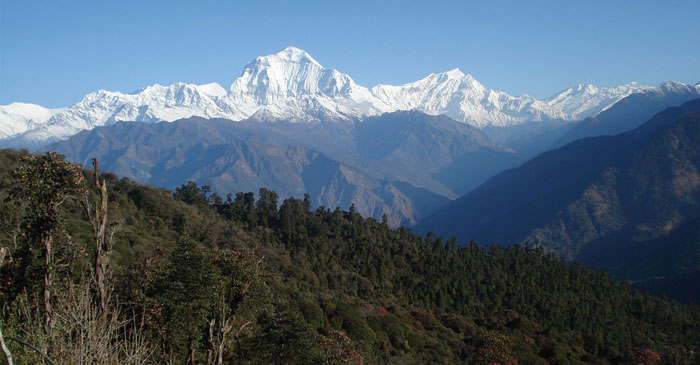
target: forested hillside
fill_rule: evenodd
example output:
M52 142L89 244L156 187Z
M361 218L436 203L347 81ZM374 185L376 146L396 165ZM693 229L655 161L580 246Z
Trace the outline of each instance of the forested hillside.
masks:
M550 252L601 268L617 277L638 281L700 272L700 243L697 224L700 212L700 98L679 106L666 109L636 129L622 134L582 139L555 150L544 153L517 168L501 173L468 194L438 210L414 228L419 232L433 231L444 235L490 243L511 244L519 242L539 242Z
M235 192L225 197L210 193L210 188L189 183L171 191L141 185L111 174L78 170L55 155L32 156L11 150L0 151L1 246L13 259L3 257L0 287L2 334L32 342L59 363L395 363L557 364L578 363L697 363L700 344L700 307L683 305L637 292L603 273L570 264L530 246L482 246L429 236L421 237L404 228L392 229L384 222L364 218L354 210L311 209L310 199L282 199L274 192L263 188L257 193ZM36 363L41 360L23 346L7 341L17 363Z

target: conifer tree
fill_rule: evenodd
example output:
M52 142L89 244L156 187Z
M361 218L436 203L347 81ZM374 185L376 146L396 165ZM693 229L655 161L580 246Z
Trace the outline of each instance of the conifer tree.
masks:
M172 360L178 362L197 363L197 352L202 346L202 337L207 321L211 301L214 296L215 285L219 280L215 270L205 256L197 247L196 242L183 236L177 243L176 247L169 257L165 270L155 284L156 300L165 308L166 328L163 344L164 351L170 355Z

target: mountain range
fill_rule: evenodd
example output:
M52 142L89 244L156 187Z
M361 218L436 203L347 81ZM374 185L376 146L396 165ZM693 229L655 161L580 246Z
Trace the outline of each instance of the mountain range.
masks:
M382 218L386 214L389 225L411 226L435 209L458 196L447 176L457 180L462 171L453 171L455 163L486 151L496 154L515 155L514 151L496 142L476 128L444 116L432 116L416 111L401 111L368 118L361 123L329 123L319 124L280 122L260 123L254 120L238 122L222 119L207 119L196 117L171 122L149 123L132 123L122 122L81 132L66 140L45 147L65 155L69 160L87 165L93 157L98 158L101 166L121 176L171 189L189 181L208 186L223 196L229 193L255 191L262 186L274 190L283 197L301 197L308 192L315 207L346 208L354 204L356 211L368 217Z
M254 117L238 122L220 118L210 120L194 117L170 123L117 123L80 133L62 142L44 147L64 153L71 161L88 164L92 157L98 157L109 170L141 182L172 188L191 180L201 185L208 185L220 194L256 190L261 187L273 189L284 197L310 194L315 206L348 208L352 203L362 215L379 219L386 215L391 226L412 226L441 204L469 192L494 175L517 166L547 149L550 144L559 142L569 133L587 125L617 128L635 125L633 121L698 95L697 89L678 83L667 83L658 88L651 88L624 98L613 106L579 124L571 123L506 145L491 137L488 128L482 129L443 115L431 115L418 111L400 111L365 117L357 120L326 119L305 123L294 120L261 120ZM523 132L525 124L511 126L513 131ZM274 95L259 94L260 100L272 100ZM298 85L293 90L304 88Z
M280 52L252 60L227 90L215 83L200 85L179 83L168 86L153 85L129 94L100 90L68 108L48 109L36 105L16 103L0 107L0 146L59 151L72 161L88 166L91 158L98 158L102 167L124 177L170 189L192 181L222 195L268 188L277 192L282 198L309 195L313 207L352 208L364 216L386 221L391 226L412 227L418 233L433 232L465 242L512 244L525 241L542 246L549 252L602 269L619 277L629 278L650 291L678 283L685 283L700 275L699 245L700 193L700 86L669 81L654 88L633 83L611 88L578 85L542 100L487 89L472 77L456 69L400 86L380 85L368 88L356 84L350 76L322 66L304 51L290 46Z
M589 117L577 124L569 131L555 142L551 147L560 147L567 143L587 137L619 134L634 129L652 117L658 112L666 108L680 105L690 100L700 97L700 88L677 82L666 82L656 88L647 89L630 95L616 103L614 109Z
M58 109L47 109L37 105L16 103L0 107L0 144L5 147L24 147L35 148L50 142L65 139L81 131L121 121L137 121L146 122L169 121L196 116L207 118L222 118L236 121L251 119L260 121L317 122L358 120L387 112L416 109L432 115L445 114L456 120L484 129L490 127L500 129L531 124L541 127L553 121L551 128L596 115L628 95L653 88L635 83L609 88L579 84L542 101L526 95L515 97L504 92L488 89L471 76L457 69L428 76L418 81L398 86L380 85L368 88L356 84L350 76L333 69L324 67L303 50L293 47L288 47L274 54L257 58L245 66L241 75L233 82L228 91L216 83L200 85L176 83L169 86L153 85L127 94L102 90L89 94L72 106ZM500 143L512 136L501 131Z
M612 136L584 138L544 153L514 169L500 173L469 193L441 208L413 228L418 232L433 232L447 236L456 236L461 241L475 240L481 243L511 244L521 242L543 245L550 252L603 269L618 276L638 281L700 272L700 246L698 226L700 213L700 98L666 109L633 130ZM607 119L606 113L619 116L630 104L619 104L598 116L599 121Z

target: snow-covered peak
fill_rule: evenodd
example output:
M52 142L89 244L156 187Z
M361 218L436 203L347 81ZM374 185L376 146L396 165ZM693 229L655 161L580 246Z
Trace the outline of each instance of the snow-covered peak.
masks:
M168 100L178 102L177 99L197 97L224 97L228 94L225 89L215 82L202 85L189 84L178 82L168 86L157 84L146 87L128 94L123 94L101 90L96 93L101 94L135 95L142 100L150 98L157 99L165 97Z
M49 109L33 104L15 102L5 106L0 106L0 139L6 138L26 131L37 127L47 122L50 117L63 109Z
M213 82L208 84L198 85L198 89L202 92L208 95L218 97L225 97L227 94L227 92L222 86L215 82Z
M23 115L34 118L39 119L44 119L48 117L52 114L52 109L45 108L41 106L33 104L15 102L5 106L0 106L0 111L4 113L11 114Z
M82 130L110 124L119 121L139 121L143 122L172 121L193 116L212 118L242 119L248 116L226 102L227 93L221 86L215 83L200 85L177 83L167 86L155 84L130 93L124 93L102 90L88 94L71 107L54 111L51 115L40 123L35 123L22 129L16 129L4 138L13 137L21 139L28 146L70 137ZM6 119L0 114L0 129L5 126Z
M341 90L356 86L350 77L335 70L325 68L304 51L294 47L288 47L274 54L257 58L245 66L243 73L231 86L229 95L233 98L242 101L253 101L257 104L268 105L287 98L294 98L301 95L308 95L320 92L332 96L339 94Z
M303 50L293 46L289 46L274 54L266 56L258 57L257 56L256 61L260 60L263 61L271 61L297 63L302 63L309 62L314 64L322 68L321 64L316 61L310 54Z
M285 119L299 119L300 111L289 109L285 118L284 106L290 107L309 104L308 97L331 98L334 105L330 106L328 100L317 100L310 103L324 108L329 107L332 112L327 110L322 113L311 113L309 120L315 120L314 115L323 115L327 112L333 113L347 111L346 118L355 118L390 111L387 107L373 97L367 88L357 85L350 76L333 69L324 67L303 50L293 47L288 47L274 54L257 58L245 66L243 73L231 86L228 96L229 100L250 115L269 115ZM275 112L258 113L262 106Z
M435 87L442 88L446 85L452 85L470 88L480 90L485 89L483 85L478 82L472 75L463 73L458 67L449 71L434 74L432 73L424 78L415 82L405 84L399 87L421 88L430 87Z
M461 79L467 76L471 78L471 75L467 75L462 72L459 68L454 68L454 69L438 74L445 78L452 79Z
M562 115L564 119L576 120L595 115L611 106L617 102L633 93L641 92L650 89L654 87L642 85L633 81L632 83L615 87L605 88L598 88L590 84L579 84L575 86L564 90L545 100L544 101L548 108L554 113Z
M663 92L670 92L681 93L696 92L697 86L692 86L684 83L673 81L667 81L662 83L657 87Z
M379 84L371 89L371 94L396 110L403 110L418 109L433 114L439 113L438 111L446 106L451 98L460 90L468 89L479 93L486 89L470 75L467 75L457 68L449 71L436 74L432 73L420 80L402 85L398 86Z
M516 98L502 92L487 89L470 74L464 74L460 69L454 69L449 71L436 74L431 74L420 80L399 86L383 85L377 85L371 89L372 94L395 110L404 110L417 109L429 114L446 114L454 119L480 127L491 125L505 125L518 124L528 120L541 120L544 112L533 105L534 99L527 96Z

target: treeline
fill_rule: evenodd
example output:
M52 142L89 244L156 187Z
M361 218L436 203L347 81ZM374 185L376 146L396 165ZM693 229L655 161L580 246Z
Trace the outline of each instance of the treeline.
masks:
M66 363L370 363L499 363L503 364L588 363L695 363L700 342L700 311L697 306L683 305L637 292L602 273L566 263L531 246L498 247L459 243L430 235L422 238L403 228L392 229L385 223L363 218L357 212L321 207L312 210L309 198L280 200L275 192L265 189L221 197L190 182L170 192L112 176L87 172L73 180L78 189L57 208L57 228L52 232L56 245L55 262L47 269L43 237L25 198L12 193L22 177L12 172L46 158L4 149L0 154L2 234L0 245L11 251L13 260L2 267L1 297L3 305L2 325L5 335L32 340L51 356ZM113 228L113 246L99 252L94 220L82 202L100 203L101 180L105 183L108 199L105 232ZM97 343L87 352L75 337L96 338L95 329L63 320L82 301L83 318L92 318L91 326L108 330L106 343ZM54 276L53 295L48 301L54 315L53 326L47 326L43 284L47 270ZM102 309L96 268L101 254L107 272L109 297ZM39 361L29 350L9 342L15 358L29 363ZM99 347L113 349L118 355L99 354Z

